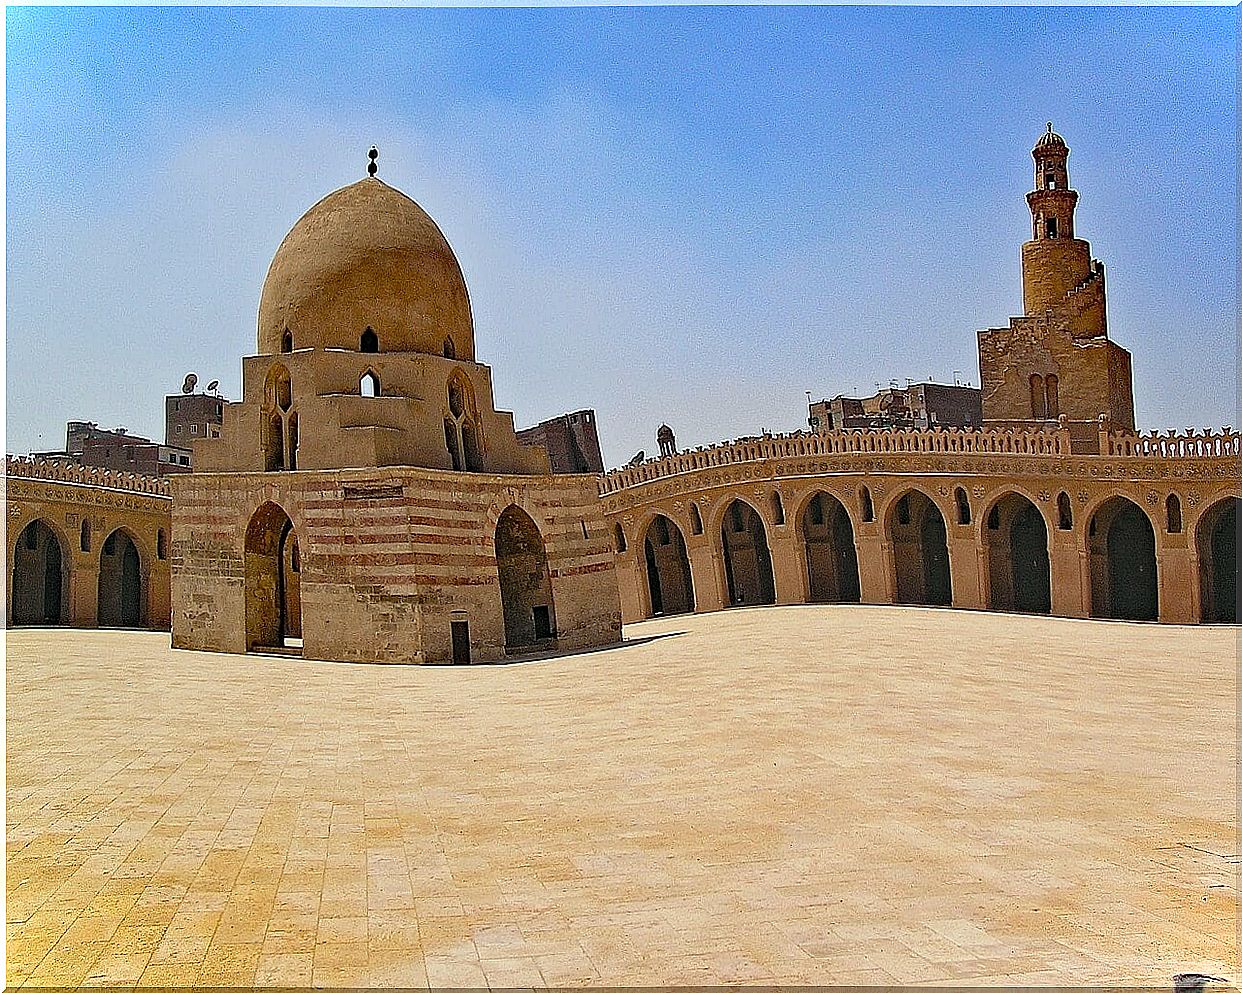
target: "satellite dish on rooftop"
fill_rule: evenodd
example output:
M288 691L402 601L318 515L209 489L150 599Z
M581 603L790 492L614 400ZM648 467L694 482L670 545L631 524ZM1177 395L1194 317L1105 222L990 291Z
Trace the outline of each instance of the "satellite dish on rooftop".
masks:
M188 394L192 393L197 383L197 376L193 373L189 373L185 378L181 389L183 394Z
M219 380L214 380L209 383L207 387L207 391L214 394L218 390L219 384Z

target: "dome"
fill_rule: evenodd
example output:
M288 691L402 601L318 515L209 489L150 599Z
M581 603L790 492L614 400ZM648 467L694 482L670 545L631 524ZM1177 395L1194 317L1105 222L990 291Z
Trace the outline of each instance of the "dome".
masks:
M360 351L363 334L371 329L381 352L408 351L444 355L450 339L452 356L473 361L473 326L467 290L458 262L445 237L430 216L410 198L372 175L324 197L300 218L278 247L264 283L258 314L258 352L265 355L284 351L285 331L291 332L292 348L340 348Z
M1048 121L1047 130L1038 140L1035 146L1036 150L1057 149L1064 149L1069 150L1063 137L1056 133L1052 129L1052 123Z

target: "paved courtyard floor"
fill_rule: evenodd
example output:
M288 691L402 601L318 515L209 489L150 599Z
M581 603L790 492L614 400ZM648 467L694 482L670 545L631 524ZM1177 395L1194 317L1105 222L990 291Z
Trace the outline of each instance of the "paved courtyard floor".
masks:
M378 667L171 651L166 634L23 629L7 636L7 983L13 984L527 987L596 984L1170 984L1174 972L1204 971L1236 981L1236 630L1133 625L902 608L787 607L665 619L626 628L633 643L618 649L518 664L456 668Z

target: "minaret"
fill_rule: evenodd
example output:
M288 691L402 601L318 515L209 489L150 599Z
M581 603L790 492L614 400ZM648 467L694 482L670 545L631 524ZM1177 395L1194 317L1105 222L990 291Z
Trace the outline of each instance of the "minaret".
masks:
M1050 121L1047 132L1040 137L1032 151L1035 169L1034 188L1026 197L1032 219L1032 239L1021 246L1024 310L1027 317L1054 313L1068 317L1074 337L1098 337L1106 334L1103 264L1091 259L1089 242L1075 237L1074 215L1079 193L1070 188L1067 165L1069 149L1062 137L1054 132Z
M1032 150L1035 169L1034 189L1026 196L1032 219L1031 239L1021 246L1024 314L1010 319L1009 326L978 331L982 413L985 427L1027 430L1063 426L1070 431L1072 452L1099 451L1100 427L1129 433L1134 427L1130 353L1107 337L1104 264L1091 258L1090 243L1075 236L1075 210L1079 194L1069 186L1067 144L1049 125Z

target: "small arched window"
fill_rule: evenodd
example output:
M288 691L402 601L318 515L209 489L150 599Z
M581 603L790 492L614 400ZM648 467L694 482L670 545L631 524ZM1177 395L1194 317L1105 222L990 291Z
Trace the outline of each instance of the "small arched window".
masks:
M156 545L157 558L164 561L167 557L166 534L163 528L157 530Z
M380 385L378 377L373 370L368 370L361 378L359 388L360 395L364 397L376 397L380 396Z
M360 351L364 353L378 353L378 336L371 327L367 327L360 337Z
M615 525L614 534L615 549L617 553L624 553L627 547L625 535L622 527L620 523Z
M1043 379L1039 374L1032 374L1029 379L1030 389L1031 417L1038 420L1046 420L1046 398Z
M967 494L964 488L959 486L955 491L955 500L958 524L965 525L970 523L971 519L971 513Z
M1180 499L1176 494L1170 493L1166 500L1166 522L1167 532L1173 534L1182 532L1182 516Z
M772 518L774 525L783 525L785 522L785 518L782 499L779 491L773 491L770 498L771 506Z
M1049 374L1045 380L1046 414L1047 418L1052 419L1059 417L1059 382L1058 377L1054 374Z
M864 486L860 490L860 504L861 518L863 522L870 522L874 521L874 510L872 498L868 487Z
M293 349L293 337L291 332L287 327L283 333L281 347L281 351L284 353L290 353Z
M88 553L91 549L91 523L89 518L83 518L81 525L80 536L80 550Z
M691 532L695 535L699 535L703 533L703 524L700 512L697 504L691 502L690 509Z
M1072 530L1073 524L1072 506L1068 493L1062 491L1058 496L1057 500L1058 516L1058 528L1061 530Z
M445 337L442 347L442 354L447 359L456 359L456 351L454 342L450 335Z
M288 465L290 470L296 470L299 441L298 416L296 412L289 414L288 423L288 444L287 448L288 456Z

